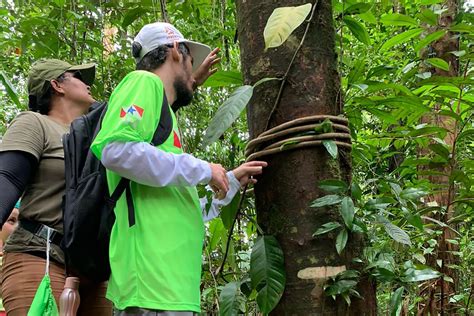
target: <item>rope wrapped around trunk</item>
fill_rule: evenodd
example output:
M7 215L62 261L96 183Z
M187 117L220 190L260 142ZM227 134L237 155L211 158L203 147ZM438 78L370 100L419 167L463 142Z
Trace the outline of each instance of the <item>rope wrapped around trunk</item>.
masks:
M247 144L245 152L248 161L255 160L260 157L274 154L289 150L306 147L318 146L322 145L324 140L333 140L337 145L351 150L352 147L351 142L350 131L348 127L348 120L344 117L328 115L317 115L313 116L309 116L289 121L268 130L264 132ZM326 133L319 133L315 130L326 120L330 120L333 131Z

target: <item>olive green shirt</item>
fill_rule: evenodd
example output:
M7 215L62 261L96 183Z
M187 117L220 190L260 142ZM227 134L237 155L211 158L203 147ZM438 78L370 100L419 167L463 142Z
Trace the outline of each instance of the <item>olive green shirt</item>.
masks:
M65 188L64 154L62 142L62 135L69 131L69 126L58 123L47 116L28 111L19 114L12 122L5 134L0 145L0 152L9 151L19 151L26 152L32 155L38 160L38 164L24 192L19 213L19 220L26 219L42 223L62 233L63 227L61 203ZM46 244L44 239L34 235L19 226L8 239L4 248L4 252L37 252L46 250ZM64 256L59 246L51 244L51 257L59 263L64 263Z

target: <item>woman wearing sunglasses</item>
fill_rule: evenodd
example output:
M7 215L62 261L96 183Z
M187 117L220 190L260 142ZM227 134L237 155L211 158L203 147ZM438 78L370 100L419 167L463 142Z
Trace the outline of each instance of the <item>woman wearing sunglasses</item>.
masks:
M7 130L0 145L0 226L7 220L9 213L18 199L22 197L18 226L4 246L3 265L1 280L2 297L7 314L11 316L26 315L45 272L47 232L50 237L50 255L49 274L54 297L58 306L59 298L65 283L64 255L59 246L62 238L63 226L61 204L65 186L63 145L61 141L62 135L69 131L69 125L77 117L87 112L89 108L95 101L90 92L90 88L95 76L95 66L91 64L74 66L66 62L54 59L36 61L32 66L28 77L29 111L18 114ZM81 300L78 315L112 315L112 304L105 297L106 283L98 284L81 280L80 288Z

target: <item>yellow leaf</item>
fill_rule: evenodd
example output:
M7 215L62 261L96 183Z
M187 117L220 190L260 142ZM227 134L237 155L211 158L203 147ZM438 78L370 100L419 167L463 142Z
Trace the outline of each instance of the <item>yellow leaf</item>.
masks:
M311 3L295 7L286 7L276 8L271 15L268 20L264 30L265 49L279 46L284 43L293 31L302 24L310 12L312 7Z

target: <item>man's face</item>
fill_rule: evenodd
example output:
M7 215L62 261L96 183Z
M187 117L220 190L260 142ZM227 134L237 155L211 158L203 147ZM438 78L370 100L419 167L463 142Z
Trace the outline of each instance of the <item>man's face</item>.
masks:
M192 75L192 69L193 61L192 57L189 53L189 50L186 49L187 52L179 52L182 54L183 58L180 66L180 70L175 79L174 84L174 88L176 92L176 99L172 106L175 111L181 107L189 105L191 102L193 97L193 93L194 79Z

